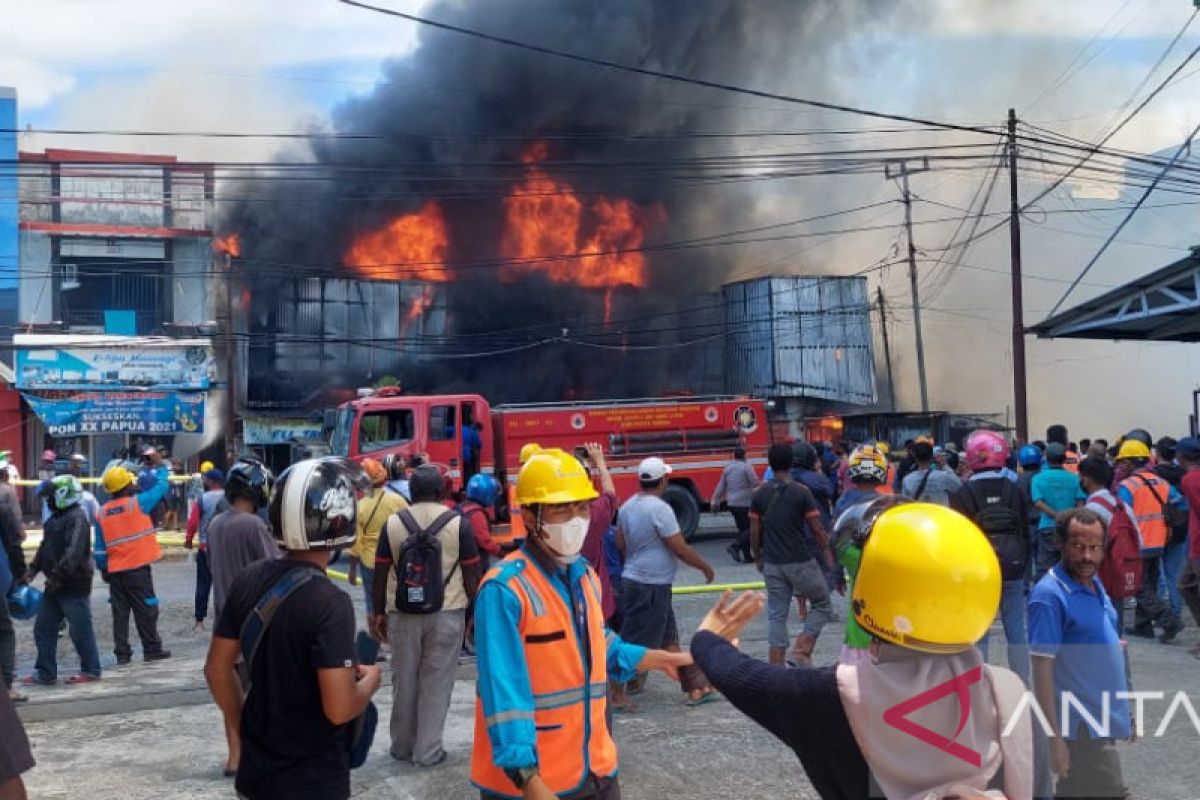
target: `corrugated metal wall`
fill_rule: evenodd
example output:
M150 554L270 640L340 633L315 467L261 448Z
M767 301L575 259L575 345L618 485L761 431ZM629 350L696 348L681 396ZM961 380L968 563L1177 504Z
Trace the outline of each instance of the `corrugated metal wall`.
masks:
M723 286L727 328L725 360L728 391L772 397L801 397L867 405L876 401L873 351L866 278L857 277L767 277Z

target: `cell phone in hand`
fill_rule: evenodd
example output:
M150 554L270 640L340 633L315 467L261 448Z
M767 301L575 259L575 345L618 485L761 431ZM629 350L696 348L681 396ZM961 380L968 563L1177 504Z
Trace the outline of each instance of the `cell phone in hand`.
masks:
M358 631L356 639L356 652L359 664L364 665L374 665L377 661L380 649L380 642L372 637L367 631Z

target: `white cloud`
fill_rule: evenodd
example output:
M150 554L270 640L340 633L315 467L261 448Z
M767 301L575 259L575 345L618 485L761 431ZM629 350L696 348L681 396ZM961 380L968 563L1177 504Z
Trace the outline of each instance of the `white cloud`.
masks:
M418 26L326 0L113 0L100 4L87 0L37 0L7 11L0 32L0 85L17 85L23 106L42 107L67 94L82 76L126 75L172 67L183 63L204 64L209 70L246 73L333 62L360 62L402 55L414 47ZM389 0L393 7L412 11L424 5L424 0Z

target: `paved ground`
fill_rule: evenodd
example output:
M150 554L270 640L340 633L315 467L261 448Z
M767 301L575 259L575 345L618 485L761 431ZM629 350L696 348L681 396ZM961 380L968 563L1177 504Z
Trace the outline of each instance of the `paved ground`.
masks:
M21 709L40 765L26 775L31 797L52 800L86 797L90 800L159 800L167 784L173 796L184 798L233 798L232 782L219 776L223 753L220 719L205 692L201 670L207 636L191 633L193 565L176 561L158 566L155 577L164 605L162 632L176 657L166 662L114 668L106 592L99 583L92 602L107 673L101 684L30 691L32 701ZM701 800L735 797L816 797L794 755L725 702L690 710L666 679L656 675L650 682L640 714L616 719L616 737L621 753L623 794L627 799L685 797ZM445 737L451 760L442 768L423 770L395 763L388 755L385 727L366 766L353 774L355 798L471 798L466 776L473 722L474 673L468 665L461 669ZM1127 777L1137 797L1168 800L1200 797L1200 771L1196 759L1200 737L1183 711L1176 715L1167 736L1121 747ZM1169 700L1148 703L1152 727L1156 727L1174 693L1183 688L1200 711L1200 663L1184 652L1199 637L1191 627L1170 647L1137 641L1132 644L1138 689L1166 691ZM717 567L719 583L756 579L754 568L731 564L724 552L725 539L715 535L698 543L699 550ZM675 599L682 634L689 636L715 598L704 594ZM828 626L817 647L816 661L823 665L836 660L844 625L840 622ZM743 649L760 656L765 655L765 619L758 619L743 638ZM33 647L28 623L21 623L18 659L22 675L31 668ZM77 666L66 639L60 646L64 675ZM377 698L384 717L391 707L386 687ZM699 583L698 573L683 569L680 583ZM844 601L837 599L838 614L844 619ZM361 610L361 590L351 593ZM1003 659L1003 650L997 647L992 659Z

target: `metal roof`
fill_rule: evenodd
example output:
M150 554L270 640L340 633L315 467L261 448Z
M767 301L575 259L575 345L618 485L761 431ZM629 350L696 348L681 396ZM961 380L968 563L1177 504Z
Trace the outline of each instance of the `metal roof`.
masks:
M1039 323L1027 329L1042 338L1071 338L1191 342L1200 341L1200 246L1195 246L1186 257Z

